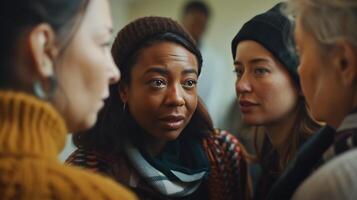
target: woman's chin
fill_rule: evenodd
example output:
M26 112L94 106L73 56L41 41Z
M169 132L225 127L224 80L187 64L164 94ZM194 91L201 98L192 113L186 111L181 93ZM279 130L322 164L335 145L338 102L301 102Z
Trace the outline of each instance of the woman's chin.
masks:
M70 131L74 133L84 131L89 129L93 127L95 124L97 120L97 114L89 116L81 122L76 125L72 126L72 127Z
M162 131L160 135L159 135L155 137L161 140L167 141L167 142L175 140L179 137L182 131L183 130L178 130L170 131L164 130L166 131Z
M262 125L261 119L260 121L259 119L252 117L242 117L242 122L247 125L250 126L257 126Z

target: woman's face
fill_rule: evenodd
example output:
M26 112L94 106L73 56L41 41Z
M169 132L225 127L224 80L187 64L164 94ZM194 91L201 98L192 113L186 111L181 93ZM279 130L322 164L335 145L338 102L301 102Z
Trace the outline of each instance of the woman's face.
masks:
M55 70L55 74L58 80L58 86L54 98L54 104L64 117L66 121L70 131L77 131L89 128L96 122L98 112L103 106L103 100L109 96L108 84L118 81L120 76L119 72L114 63L111 56L109 43L111 38L112 24L109 8L107 0L91 0L81 22L78 26L78 29L59 61L58 65Z
M140 50L138 58L131 71L131 80L130 85L125 86L121 93L122 100L126 103L130 113L140 126L150 134L150 136L161 141L168 141L176 139L189 122L196 108L198 99L196 85L198 77L198 63L196 57L189 51L180 45L170 42L159 42Z
M283 67L281 63L276 60L271 53L258 43L250 40L240 42L238 45L235 58L235 70L237 74L236 87L236 91L242 114L242 118L244 122L250 125L269 125L287 117L295 110L298 99L298 92L287 70Z
M351 94L351 92L345 90L341 82L342 75L339 78L339 71L335 64L334 60L332 59L333 54L325 52L323 50L319 45L316 39L309 33L305 31L301 24L300 18L298 18L295 30L295 38L298 51L300 55L300 64L298 70L300 76L301 86L307 102L313 115L317 120L326 122L331 125L335 125L337 120L344 116L340 116L339 111L343 110L344 106L349 104L346 100L351 98L347 96Z

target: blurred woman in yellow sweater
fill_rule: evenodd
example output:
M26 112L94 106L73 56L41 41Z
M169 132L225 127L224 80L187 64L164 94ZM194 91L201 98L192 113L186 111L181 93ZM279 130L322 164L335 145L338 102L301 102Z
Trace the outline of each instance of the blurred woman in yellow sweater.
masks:
M33 0L29 1L15 0L4 0L0 8L0 25L3 29L0 33L0 183L0 199L96 199L136 199L133 195L121 186L108 179L74 167L64 166L57 160L57 155L64 147L67 132L77 132L91 127L95 123L97 114L103 105L103 100L109 96L108 85L119 80L120 75L111 58L109 47L112 29L112 23L107 0Z

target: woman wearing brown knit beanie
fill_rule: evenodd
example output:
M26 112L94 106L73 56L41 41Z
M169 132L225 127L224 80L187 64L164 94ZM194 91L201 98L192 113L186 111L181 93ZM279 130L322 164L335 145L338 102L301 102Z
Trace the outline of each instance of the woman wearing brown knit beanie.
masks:
M238 141L230 134L224 131L214 129L208 113L198 97L196 86L202 63L201 55L190 35L175 21L162 17L144 17L131 22L119 32L112 48L112 53L115 62L122 73L121 82L110 87L110 97L106 103L104 108L94 129L74 137L74 142L78 148L69 158L67 162L103 173L126 185L131 188L143 199L241 199L245 185L241 185L240 181L246 179L245 164Z
M298 62L296 53L290 49L291 41L291 24L288 18L283 15L280 10L282 4L278 4L268 11L254 17L243 25L235 37L232 42L232 51L237 78L236 83L236 91L242 115L243 122L256 128L255 136L256 156L246 156L251 157L252 163L257 163L261 169L257 179L253 181L256 183L254 189L254 199L265 199L270 189L295 155L302 144L315 132L321 127L310 115L300 88L299 79L297 73ZM262 141L258 146L257 141Z
M135 199L134 194L130 193L127 189L110 179L75 167L65 166L61 164L57 157L65 145L67 133L82 131L93 126L104 100L109 95L108 84L117 82L120 77L111 57L108 44L110 40L112 24L108 2L104 0L44 0L38 1L6 0L1 2L0 11L0 25L3 29L0 34L0 200L40 200L45 199L68 200L84 200Z

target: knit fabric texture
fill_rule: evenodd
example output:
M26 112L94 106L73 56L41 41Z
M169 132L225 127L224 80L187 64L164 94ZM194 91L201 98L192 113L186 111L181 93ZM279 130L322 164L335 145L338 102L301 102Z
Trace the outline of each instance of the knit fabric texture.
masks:
M151 17L146 17L140 18L132 22L127 25L117 34L116 38L112 47L112 54L114 61L121 71L125 73L128 69L128 62L142 46L144 42L160 34L167 33L172 33L177 35L193 45L194 48L191 53L195 55L199 64L199 73L201 68L202 62L202 58L201 54L196 45L196 43L189 33L177 22L169 18L163 17L149 16Z
M232 41L231 45L232 55L235 60L237 46L241 41L252 40L260 44L274 55L275 58L286 68L296 84L299 86L299 78L297 73L298 59L297 55L294 49L294 44L292 32L292 23L281 11L283 3L279 3L269 10L261 14L257 15L244 24Z
M106 199L135 199L134 195L121 186L106 178L81 169L62 165L57 158L58 154L64 147L66 139L67 131L64 121L55 109L49 104L37 99L36 97L23 93L8 91L0 91L0 199L7 200L13 199L20 200L55 199L60 200L77 199L84 200L91 199L95 200Z

